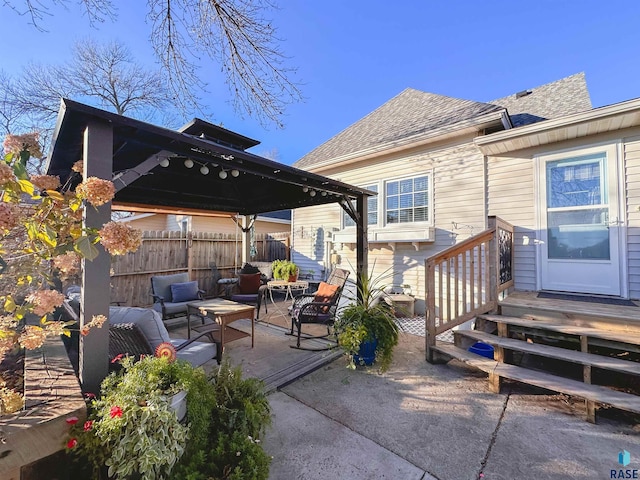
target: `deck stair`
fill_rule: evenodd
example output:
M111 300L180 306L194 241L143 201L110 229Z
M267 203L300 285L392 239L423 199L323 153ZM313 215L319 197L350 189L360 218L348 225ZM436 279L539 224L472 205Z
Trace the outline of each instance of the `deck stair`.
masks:
M494 334L479 330L459 330L455 332L455 345L438 342L433 350L449 359L454 358L489 374L490 389L499 393L503 379L509 379L584 399L586 403L587 420L595 422L597 404L603 404L623 410L640 414L640 396L626 391L615 390L609 386L592 384L592 375L595 371L614 372L623 378L640 378L640 362L626 359L630 352L640 352L640 331L609 330L549 320L539 321L532 318L523 318L498 315L479 315L477 319L483 321L485 325L494 326ZM542 371L540 365L555 365L562 362L582 366L582 381L558 375L556 369ZM472 353L461 347L472 345L476 340L494 346L494 356L493 360ZM520 366L514 360L524 358L543 359L543 362L524 362ZM606 355L611 352L621 354L616 356Z

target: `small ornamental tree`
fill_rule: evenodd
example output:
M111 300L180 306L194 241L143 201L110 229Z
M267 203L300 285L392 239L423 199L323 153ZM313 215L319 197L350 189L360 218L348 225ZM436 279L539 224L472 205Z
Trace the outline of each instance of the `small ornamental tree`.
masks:
M73 165L73 177L63 186L57 176L29 175L25 167L30 157L42 158L37 134L7 135L3 145L5 156L0 161L0 293L0 362L8 352L20 347L31 349L39 348L48 336L70 335L71 324L52 320L54 309L62 305L64 297L60 290L63 282L73 278L79 273L81 256L92 260L99 254L95 244L100 242L111 255L120 255L137 250L141 243L141 232L110 221L99 230L82 227L83 209L107 204L116 195L112 181L92 177L84 179L73 192L70 187L74 180L82 176L82 160ZM0 414L15 411L22 407L23 402L0 382ZM83 327L82 334L86 335L91 327L101 327L106 318L100 314ZM25 322L29 313L39 317L39 322Z

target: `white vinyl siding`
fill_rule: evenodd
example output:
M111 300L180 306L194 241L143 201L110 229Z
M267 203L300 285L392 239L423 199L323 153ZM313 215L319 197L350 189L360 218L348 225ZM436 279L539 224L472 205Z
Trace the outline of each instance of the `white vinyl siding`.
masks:
M516 290L535 291L537 273L535 261L536 257L536 251L535 242L537 238L535 211L534 175L533 160L529 158L515 158L499 157L489 159L487 163L488 209L488 215L495 215L514 225L514 285Z
M625 173L626 203L627 217L626 221L627 225L627 233L629 294L631 298L640 299L640 187L640 137L635 137L624 141L624 147Z
M394 275L384 283L409 284L416 299L416 314L423 313L425 309L424 296L425 292L424 263L426 258L485 229L483 156L468 138L463 143L413 151L409 153L389 155L364 162L355 167L345 167L322 173L328 176L353 185L383 185L385 180L429 175L433 217L428 220L435 228L435 241L420 243L417 250L411 243L396 243L393 248L386 243L369 243L369 264L378 275L388 269ZM300 235L300 227L320 229L327 240L327 232L341 230L342 209L338 204L296 209L293 213L293 244L292 255L296 262L321 268L322 256L318 256L319 243ZM339 267L355 271L355 244L334 244L327 241L326 248L334 248L340 259ZM381 218L383 214L380 209L378 228L382 227ZM391 225L384 228L397 228L399 225ZM326 268L330 269L332 265L326 264Z

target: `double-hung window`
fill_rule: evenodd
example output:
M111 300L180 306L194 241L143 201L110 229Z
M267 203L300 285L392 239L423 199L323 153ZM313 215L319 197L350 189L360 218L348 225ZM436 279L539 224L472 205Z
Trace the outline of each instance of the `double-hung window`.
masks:
M368 215L368 224L369 226L378 224L378 196L367 197ZM343 210L343 228L354 227L355 223L353 219ZM375 192L378 192L378 184L368 185L362 188Z
M386 225L422 222L430 222L430 175L421 175L417 177L386 181L385 201Z

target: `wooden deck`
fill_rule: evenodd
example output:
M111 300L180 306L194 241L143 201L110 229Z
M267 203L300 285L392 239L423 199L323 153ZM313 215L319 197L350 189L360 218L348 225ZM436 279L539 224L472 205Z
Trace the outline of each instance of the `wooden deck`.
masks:
M585 399L587 420L595 422L598 405L602 404L640 414L640 307L606 304L559 299L539 298L535 292L515 292L499 303L499 314L478 315L475 326L486 331L472 331L460 330L455 333L455 345L437 344L434 350L448 358L454 358L488 373L490 389L499 393L503 379L509 379ZM465 348L478 341L494 346L494 359L487 359L469 352Z

